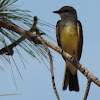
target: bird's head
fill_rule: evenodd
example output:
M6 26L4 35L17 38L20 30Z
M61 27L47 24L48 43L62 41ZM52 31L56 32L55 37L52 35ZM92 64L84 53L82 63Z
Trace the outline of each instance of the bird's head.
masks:
M76 15L76 11L73 7L67 6L65 6L63 7L58 10L53 12L54 13L56 13L60 15L61 17L61 18L65 16L68 16L73 15L71 16Z

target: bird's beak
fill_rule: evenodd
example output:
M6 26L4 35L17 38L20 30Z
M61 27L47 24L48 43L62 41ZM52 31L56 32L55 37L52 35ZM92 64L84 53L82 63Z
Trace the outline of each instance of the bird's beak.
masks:
M53 13L59 13L59 11L53 11Z

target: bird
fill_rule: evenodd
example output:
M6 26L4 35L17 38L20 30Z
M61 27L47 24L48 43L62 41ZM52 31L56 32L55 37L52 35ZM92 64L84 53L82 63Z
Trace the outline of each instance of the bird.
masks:
M53 12L54 13L56 13L60 15L61 19L61 20L58 21L56 27L56 35L58 46L61 47L61 48L72 56L76 58L79 61L81 57L83 45L83 32L81 23L78 19L77 17L77 13L75 9L73 7L69 6L65 6L63 7L58 10ZM62 90L66 90L67 88L68 87L69 87L69 91L74 91L78 92L79 90L79 85L77 72L77 68L72 64L64 57L62 58L64 59L66 64L65 65L65 69L63 81L62 88Z

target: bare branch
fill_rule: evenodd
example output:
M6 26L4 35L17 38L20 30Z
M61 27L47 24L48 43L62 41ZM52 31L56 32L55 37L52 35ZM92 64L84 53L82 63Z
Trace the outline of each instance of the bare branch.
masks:
M6 96L17 95L22 95L20 94L0 94L0 96Z
M13 55L13 48L17 46L15 45L17 45L25 39L25 37L23 35L22 37L8 46L5 47L0 50L0 55L5 54L3 53L8 53L5 55Z
M43 41L42 37L39 36L41 41L41 42L46 50L48 54L50 61L50 70L52 79L52 83L54 91L58 100L60 100L60 98L57 90L55 85L54 76L53 67L53 63L52 56L49 49L48 50L47 44Z
M87 80L87 85L85 93L83 100L86 100L89 93L91 82L91 80Z

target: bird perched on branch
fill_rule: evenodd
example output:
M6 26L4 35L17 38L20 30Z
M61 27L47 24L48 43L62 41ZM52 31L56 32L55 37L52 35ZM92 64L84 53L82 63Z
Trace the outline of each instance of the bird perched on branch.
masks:
M61 18L62 19L58 21L56 27L56 34L58 45L59 46L64 50L69 53L69 54L73 56L79 61L81 57L82 49L83 41L82 26L80 22L77 18L77 14L75 9L73 7L67 6L62 7L60 10L57 11L54 11L54 13L56 13L60 15ZM79 86L77 74L77 68L73 65L67 60L63 57L66 63L64 77L62 89L65 90L66 90L68 85L69 85L69 90L72 91L79 91Z

